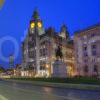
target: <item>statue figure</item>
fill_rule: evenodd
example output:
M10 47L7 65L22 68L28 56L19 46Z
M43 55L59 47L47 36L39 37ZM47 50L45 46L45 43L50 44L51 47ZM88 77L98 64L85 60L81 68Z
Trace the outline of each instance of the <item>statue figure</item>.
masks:
M60 46L58 46L58 48L56 50L56 56L57 60L61 59L62 61L63 53L62 55L62 50Z
M52 77L66 78L67 77L67 73L66 64L63 59L63 55L61 46L59 45L55 51L56 60L54 61L53 66L53 70Z

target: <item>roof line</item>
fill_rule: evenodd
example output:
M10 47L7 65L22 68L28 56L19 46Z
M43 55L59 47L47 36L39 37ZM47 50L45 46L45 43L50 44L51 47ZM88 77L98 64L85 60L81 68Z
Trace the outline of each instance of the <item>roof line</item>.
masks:
M99 23L92 25L84 29L76 31L73 33L78 33L86 31L90 29L96 28L96 27L100 26L100 23Z

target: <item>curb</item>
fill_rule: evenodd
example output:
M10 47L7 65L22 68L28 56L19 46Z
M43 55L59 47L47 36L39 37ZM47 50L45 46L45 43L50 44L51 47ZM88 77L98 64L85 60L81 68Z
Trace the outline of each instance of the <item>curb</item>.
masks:
M7 80L3 80L6 81L12 82L23 83L32 84L36 86L43 86L55 88L60 88L73 89L86 90L90 91L88 90L95 91L99 91L100 93L100 85L93 85L79 84L73 84L65 83L67 84L63 83L52 83L48 82L34 81L29 81L17 80L13 80L5 79Z

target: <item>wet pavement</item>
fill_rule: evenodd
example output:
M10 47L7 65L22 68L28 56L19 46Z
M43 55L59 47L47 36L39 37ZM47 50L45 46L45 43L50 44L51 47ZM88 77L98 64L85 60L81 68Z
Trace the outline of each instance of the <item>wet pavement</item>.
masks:
M100 92L93 91L81 90L70 89L58 88L45 87L37 86L32 85L34 84L26 83L11 82L0 80L0 100L100 100Z

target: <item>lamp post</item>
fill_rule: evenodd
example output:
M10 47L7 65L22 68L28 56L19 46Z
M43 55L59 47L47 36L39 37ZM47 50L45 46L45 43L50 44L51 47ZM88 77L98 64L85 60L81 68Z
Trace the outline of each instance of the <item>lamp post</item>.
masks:
M42 28L42 22L38 17L37 12L34 12L33 18L35 19L33 20L32 20L30 24L31 32L33 32L35 37L35 44L36 58L36 75L39 75L40 69L40 47L39 46L40 44L39 39L40 41L39 36L39 29Z

